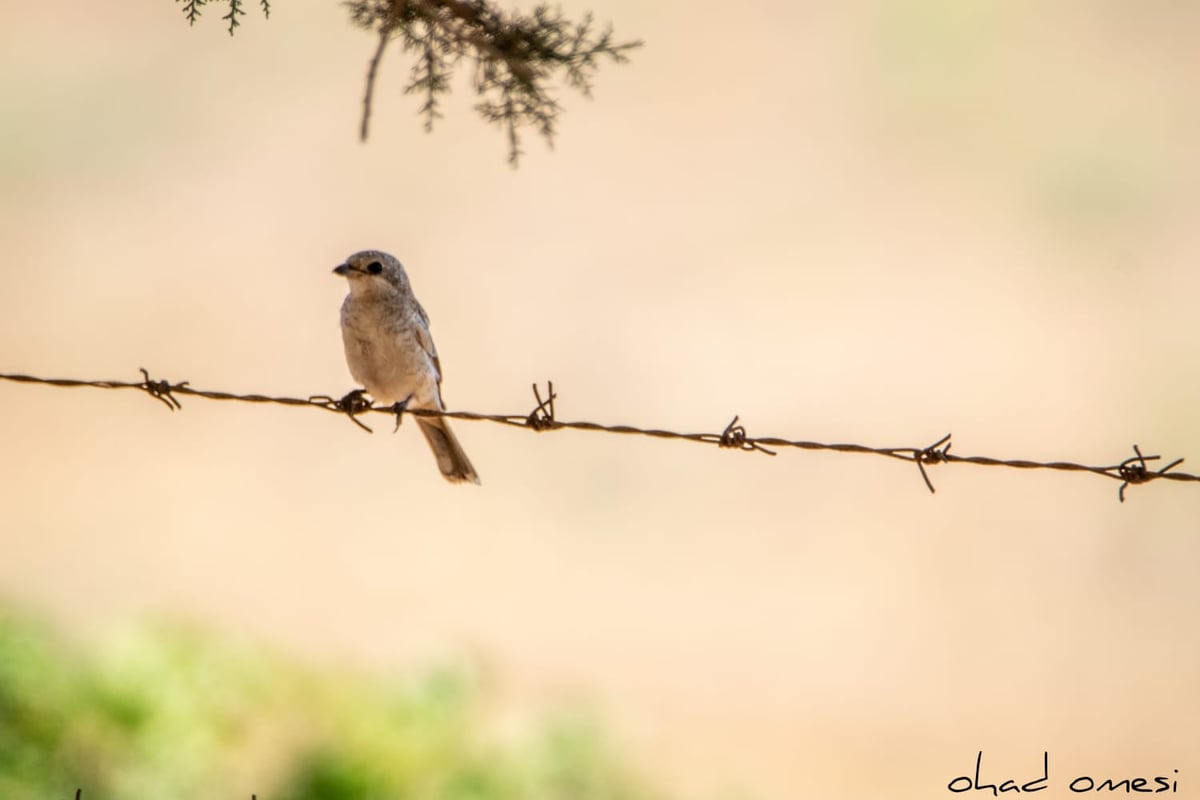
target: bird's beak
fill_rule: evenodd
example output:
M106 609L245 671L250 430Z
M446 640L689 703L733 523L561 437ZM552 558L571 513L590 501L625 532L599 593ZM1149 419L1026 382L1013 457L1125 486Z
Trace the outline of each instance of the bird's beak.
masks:
M349 264L343 263L333 269L333 273L339 275L343 276L347 276L352 270Z

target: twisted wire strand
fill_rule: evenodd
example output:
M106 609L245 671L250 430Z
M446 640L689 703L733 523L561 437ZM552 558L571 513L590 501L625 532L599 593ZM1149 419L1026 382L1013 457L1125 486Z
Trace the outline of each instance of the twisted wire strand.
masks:
M1133 444L1134 455L1112 465L1098 466L1065 461L1043 461L950 454L951 437L950 433L928 446L876 447L852 443L825 443L768 436L752 437L736 415L720 433L695 433L586 421L563 421L556 417L554 403L558 395L549 381L545 400L537 384L532 386L536 404L532 411L521 414L497 414L449 410L408 409L401 403L390 406L374 405L359 389L339 398L328 395L315 395L304 398L196 389L184 381L153 380L146 369L141 367L142 381L90 380L67 378L45 378L22 374L0 374L0 380L48 386L138 390L163 403L170 411L182 410L181 396L216 400L312 407L344 415L365 431L373 431L358 418L367 412L392 415L398 428L404 414L489 422L541 432L568 429L689 441L775 456L778 448L869 454L915 463L929 492L936 492L926 467L955 463L1029 470L1051 470L1088 473L1120 481L1118 499L1124 503L1127 487L1156 481L1200 482L1200 475L1171 471L1185 460L1178 457L1155 471L1148 462L1162 460L1160 455L1143 455L1138 445Z

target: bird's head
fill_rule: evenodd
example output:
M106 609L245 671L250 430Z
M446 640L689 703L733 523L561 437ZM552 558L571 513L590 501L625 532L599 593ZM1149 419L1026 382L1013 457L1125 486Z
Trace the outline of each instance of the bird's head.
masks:
M400 261L388 253L376 250L364 250L349 256L344 263L334 268L333 272L348 279L352 293L373 293L391 291L403 291L409 288L408 278Z

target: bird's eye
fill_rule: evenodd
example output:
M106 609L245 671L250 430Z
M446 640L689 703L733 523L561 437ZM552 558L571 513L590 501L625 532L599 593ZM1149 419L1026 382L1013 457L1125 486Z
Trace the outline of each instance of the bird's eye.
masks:
M382 264L378 261L374 261L367 265L367 270L370 274L374 274L376 275L381 273L383 269Z

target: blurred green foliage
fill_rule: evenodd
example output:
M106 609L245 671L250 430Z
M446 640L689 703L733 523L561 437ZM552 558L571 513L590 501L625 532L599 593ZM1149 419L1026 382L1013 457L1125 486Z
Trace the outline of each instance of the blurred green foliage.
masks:
M545 721L520 739L496 734L481 682L467 669L434 669L418 677L394 680L306 668L275 654L176 628L145 629L85 646L64 642L45 623L0 609L0 798L7 800L69 800L80 786L85 800L243 800L255 792L260 800L646 800L656 795L609 751L593 723L577 716Z

